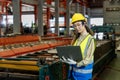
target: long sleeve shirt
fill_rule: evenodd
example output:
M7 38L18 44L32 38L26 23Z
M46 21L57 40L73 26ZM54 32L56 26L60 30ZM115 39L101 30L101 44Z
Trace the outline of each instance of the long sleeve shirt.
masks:
M83 59L83 60L77 63L78 68L79 67L81 66L85 66L89 64L90 64L94 54L95 48L95 44L94 39L92 39L89 46L87 53L87 54ZM84 39L88 34L89 33L85 33L81 35L80 36L78 39L77 47L78 45L79 47L79 45Z

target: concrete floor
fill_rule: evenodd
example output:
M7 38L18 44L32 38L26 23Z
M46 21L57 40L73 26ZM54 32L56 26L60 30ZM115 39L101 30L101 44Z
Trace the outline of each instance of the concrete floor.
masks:
M98 80L120 80L120 51L115 52L117 53L117 57L110 62L109 64L98 77Z

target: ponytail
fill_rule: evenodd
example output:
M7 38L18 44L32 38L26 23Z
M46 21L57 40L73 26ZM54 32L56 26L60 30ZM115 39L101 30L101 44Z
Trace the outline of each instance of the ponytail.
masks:
M85 27L88 33L93 36L94 34L94 32L87 26L87 22L85 20L81 20L83 26L84 24L85 26Z
M89 27L85 25L85 27L88 33L93 36L94 34L94 33Z

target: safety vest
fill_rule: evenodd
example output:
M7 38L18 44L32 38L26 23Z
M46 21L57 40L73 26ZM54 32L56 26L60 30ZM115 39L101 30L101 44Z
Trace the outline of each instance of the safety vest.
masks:
M80 46L82 54L83 59L87 54L87 49L88 49L92 39L94 38L92 36L88 34L85 38L80 44L78 38L73 45L76 46ZM78 45L78 43L79 43L79 44Z
M93 61L94 57L93 55L92 58L90 62L91 63L85 66L79 67L78 67L75 65L71 65L69 69L69 73L70 75L72 70L72 76L74 79L75 80L87 80L92 78L93 65ZM87 54L87 49L88 49L91 42L93 38L89 33L80 44L78 39L77 39L74 44L74 46L80 46L82 54L83 60ZM70 76L69 74L68 77Z

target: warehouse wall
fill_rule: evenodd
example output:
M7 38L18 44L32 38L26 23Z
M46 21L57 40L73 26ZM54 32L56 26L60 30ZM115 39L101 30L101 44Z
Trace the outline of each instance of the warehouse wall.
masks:
M98 17L103 17L103 8L92 8L90 11L90 15L93 19L94 16L95 18Z
M103 7L104 11L104 23L107 25L113 26L115 30L115 32L120 34L120 1L116 0L117 1L113 0L111 1L104 1Z

